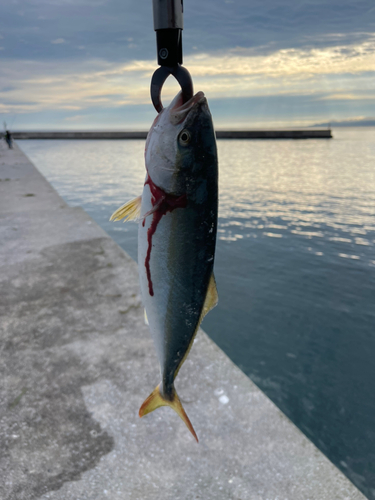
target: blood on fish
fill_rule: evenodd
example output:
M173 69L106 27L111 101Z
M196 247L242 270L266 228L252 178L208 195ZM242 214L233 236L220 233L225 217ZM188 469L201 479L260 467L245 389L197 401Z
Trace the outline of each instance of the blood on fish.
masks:
M159 222L163 216L177 208L185 208L187 204L187 200L186 193L180 196L170 195L154 184L149 175L148 175L145 182L145 185L149 185L151 194L151 202L154 210L151 210L153 217L150 227L148 228L147 235L148 247L145 262L146 271L150 296L154 296L153 286L151 278L150 265L150 261L152 245L152 237L156 230ZM142 224L144 226L147 213Z

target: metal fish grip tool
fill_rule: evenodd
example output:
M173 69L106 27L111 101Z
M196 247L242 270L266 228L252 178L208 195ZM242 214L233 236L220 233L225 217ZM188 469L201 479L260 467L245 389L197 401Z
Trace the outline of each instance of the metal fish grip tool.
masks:
M181 88L183 96L184 103L193 97L193 84L191 76L187 69L182 66L182 41L183 19L183 0L153 0L153 10L154 28L156 32L157 50L157 59L160 67L154 72L151 82L151 100L158 114L163 108L161 100L161 93L163 85L167 78L171 75L176 79Z

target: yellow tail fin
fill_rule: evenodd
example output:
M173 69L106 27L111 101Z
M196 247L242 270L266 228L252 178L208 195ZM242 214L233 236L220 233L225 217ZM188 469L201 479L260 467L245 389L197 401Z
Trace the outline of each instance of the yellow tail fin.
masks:
M142 417L147 414L162 406L170 406L180 417L184 422L198 443L198 439L194 429L175 391L174 392L174 398L170 401L164 398L160 393L160 384L159 384L142 405L139 411L139 416Z

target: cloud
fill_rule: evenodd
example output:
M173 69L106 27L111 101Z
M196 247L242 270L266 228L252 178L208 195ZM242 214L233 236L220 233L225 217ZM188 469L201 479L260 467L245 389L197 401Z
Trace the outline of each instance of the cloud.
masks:
M63 120L73 122L77 122L81 121L87 117L84 115L75 115L73 116L67 117Z
M229 113L248 124L250 112L256 108L260 118L263 108L267 118L282 121L289 114L291 121L298 119L302 122L333 117L331 109L340 117L361 115L374 97L375 48L373 0L363 0L354 6L352 0L300 0L251 0L236 0L232 3L214 0L190 0L185 7L185 29L183 34L184 64L191 72L196 90L203 90L213 104L218 122ZM2 10L6 48L1 55L0 90L0 112L36 116L59 116L63 121L75 123L76 117L95 117L100 112L113 116L121 110L122 116L135 118L137 109L152 109L149 92L150 78L156 68L155 39L152 23L152 8L146 13L143 2L128 0L77 0L23 0L24 16L15 19L11 4L5 4ZM170 100L176 92L178 86L171 77L163 88L163 102ZM278 117L277 105L282 110L283 118Z
M56 39L51 41L52 44L62 44L66 43L66 40L63 38L58 38Z
M352 47L343 46L321 49L283 49L268 55L258 55L251 49L236 48L220 54L199 53L186 58L185 64L194 76L226 76L241 77L263 75L276 78L285 76L305 78L308 76L330 74L360 73L374 70L375 44L375 37L369 41ZM115 71L132 72L140 72L149 75L155 68L155 62L138 60L125 65Z
M196 53L186 58L185 62L193 77L196 89L204 90L211 99L223 99L244 97L302 95L314 96L318 101L374 99L373 83L374 79L375 37L355 45L305 49L281 49L265 55L260 55L253 49L235 48L219 53ZM63 62L59 61L45 63L35 61L9 62L0 76L0 88L12 87L7 93L0 92L3 104L10 110L39 111L51 109L83 109L93 106L107 108L150 103L149 90L150 78L157 66L153 60L136 60L123 64L97 59L93 59L83 63L78 61ZM163 89L163 100L171 99L176 92L177 85L171 77ZM17 101L25 104L16 106Z
M211 53L216 50L224 52L236 46L247 49L252 48L259 54L269 54L281 49L321 48L334 46L339 43L350 45L361 43L373 33L375 14L372 0L362 0L358 3L351 0L275 0L236 0L232 3L227 3L223 0L190 0L185 4L183 41L184 51L187 56L195 51ZM15 17L13 2L5 2L1 10L1 17L4 27L1 32L7 39L10 48L9 57L16 59L50 60L56 57L63 59L83 59L87 54L77 52L76 46L85 45L91 56L114 62L127 61L134 58L155 60L155 37L153 26L151 2L135 2L131 0L39 0L22 0L23 17ZM61 38L69 41L61 52L51 41L56 39L56 34ZM134 44L131 48L127 47L128 42ZM40 29L35 31L36 21ZM20 40L27 40L27 45Z
M371 94L363 94L359 92L358 94L347 94L343 93L343 94L339 93L331 94L326 95L320 98L320 100L340 100L345 101L350 100L348 101L367 100L375 100L375 93Z

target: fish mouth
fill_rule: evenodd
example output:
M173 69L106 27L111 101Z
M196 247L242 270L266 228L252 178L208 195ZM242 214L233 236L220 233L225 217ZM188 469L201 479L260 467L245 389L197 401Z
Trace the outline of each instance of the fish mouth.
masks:
M170 121L174 126L184 121L187 116L191 111L195 107L200 104L207 103L206 97L202 91L197 92L192 98L187 101L188 102L183 103L183 96L181 90L176 97L169 112L169 117Z

